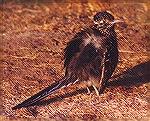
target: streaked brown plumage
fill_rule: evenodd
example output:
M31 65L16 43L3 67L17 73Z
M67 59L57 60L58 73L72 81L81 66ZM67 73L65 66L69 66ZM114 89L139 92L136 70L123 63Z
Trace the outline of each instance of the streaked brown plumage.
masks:
M64 51L64 66L66 70L65 76L59 81L55 83L36 94L32 96L28 99L14 107L13 108L13 109L17 109L22 107L26 107L39 101L46 97L58 89L76 82L77 81L83 81L86 83L87 87L89 86L93 86L95 90L97 95L98 95L103 92L105 87L105 83L108 81L115 69L117 65L118 61L118 54L117 43L116 34L114 28L114 24L120 21L115 21L113 16L109 13L105 11L97 13L94 17L94 25L81 31L75 35L72 39L67 45L67 46Z

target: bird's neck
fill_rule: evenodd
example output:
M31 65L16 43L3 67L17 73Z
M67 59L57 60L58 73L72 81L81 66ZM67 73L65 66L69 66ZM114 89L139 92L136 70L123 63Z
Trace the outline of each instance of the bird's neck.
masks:
M111 36L115 33L114 28L115 27L107 28L97 28L96 26L92 26L93 31L96 31L94 32L98 34L96 35L105 36Z

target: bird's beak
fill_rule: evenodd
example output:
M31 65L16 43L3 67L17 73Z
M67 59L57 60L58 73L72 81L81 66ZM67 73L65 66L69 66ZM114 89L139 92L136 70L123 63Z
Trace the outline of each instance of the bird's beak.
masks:
M117 23L125 23L125 21L121 20L114 20L111 24L113 25Z
M123 20L115 20L111 23L111 27L112 26L117 23L119 23L119 24L122 28L126 28L127 27L127 23Z

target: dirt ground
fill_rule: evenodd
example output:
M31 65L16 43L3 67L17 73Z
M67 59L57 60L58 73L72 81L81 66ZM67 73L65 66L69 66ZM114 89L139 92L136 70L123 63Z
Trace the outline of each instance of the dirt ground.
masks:
M58 1L52 2L42 1L26 2L19 0L14 1L4 1L4 4L0 4L0 64L1 72L0 82L1 86L0 91L1 98L0 99L0 120L3 121L16 120L21 121L39 121L44 120L61 121L67 121L71 120L80 121L88 121L92 120L96 121L101 120L133 120L146 121L150 120L150 93L148 93L150 86L149 84L150 80L150 16L149 11L150 5L147 1L141 2L129 1L116 2L114 0L109 3L103 0L91 1L86 0L82 1L70 2ZM97 96L94 90L89 96L86 92L85 88L82 83L79 83L66 88L62 89L45 99L43 104L27 108L22 108L18 110L12 110L11 108L39 91L45 87L59 80L64 75L63 62L63 49L65 48L66 44L75 34L77 32L91 24L93 15L98 12L103 10L108 10L114 15L116 19L124 19L127 24L127 28L117 25L116 30L118 36L119 50L120 54L119 63L115 72L112 78L108 84L104 94Z

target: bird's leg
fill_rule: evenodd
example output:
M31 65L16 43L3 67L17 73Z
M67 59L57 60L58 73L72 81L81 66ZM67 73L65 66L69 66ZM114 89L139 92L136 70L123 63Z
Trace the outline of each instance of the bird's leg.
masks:
M87 94L89 95L91 92L89 88L90 85L91 87L91 82L89 81L85 81L85 83L84 84L87 89Z
M91 81L91 86L93 87L95 91L97 96L99 96L99 92L97 87L99 87L99 84L98 79L94 78L89 78L93 81Z
M99 96L99 92L96 86L94 85L92 85L97 95L98 96Z
M87 88L87 94L89 95L91 92L88 86Z

